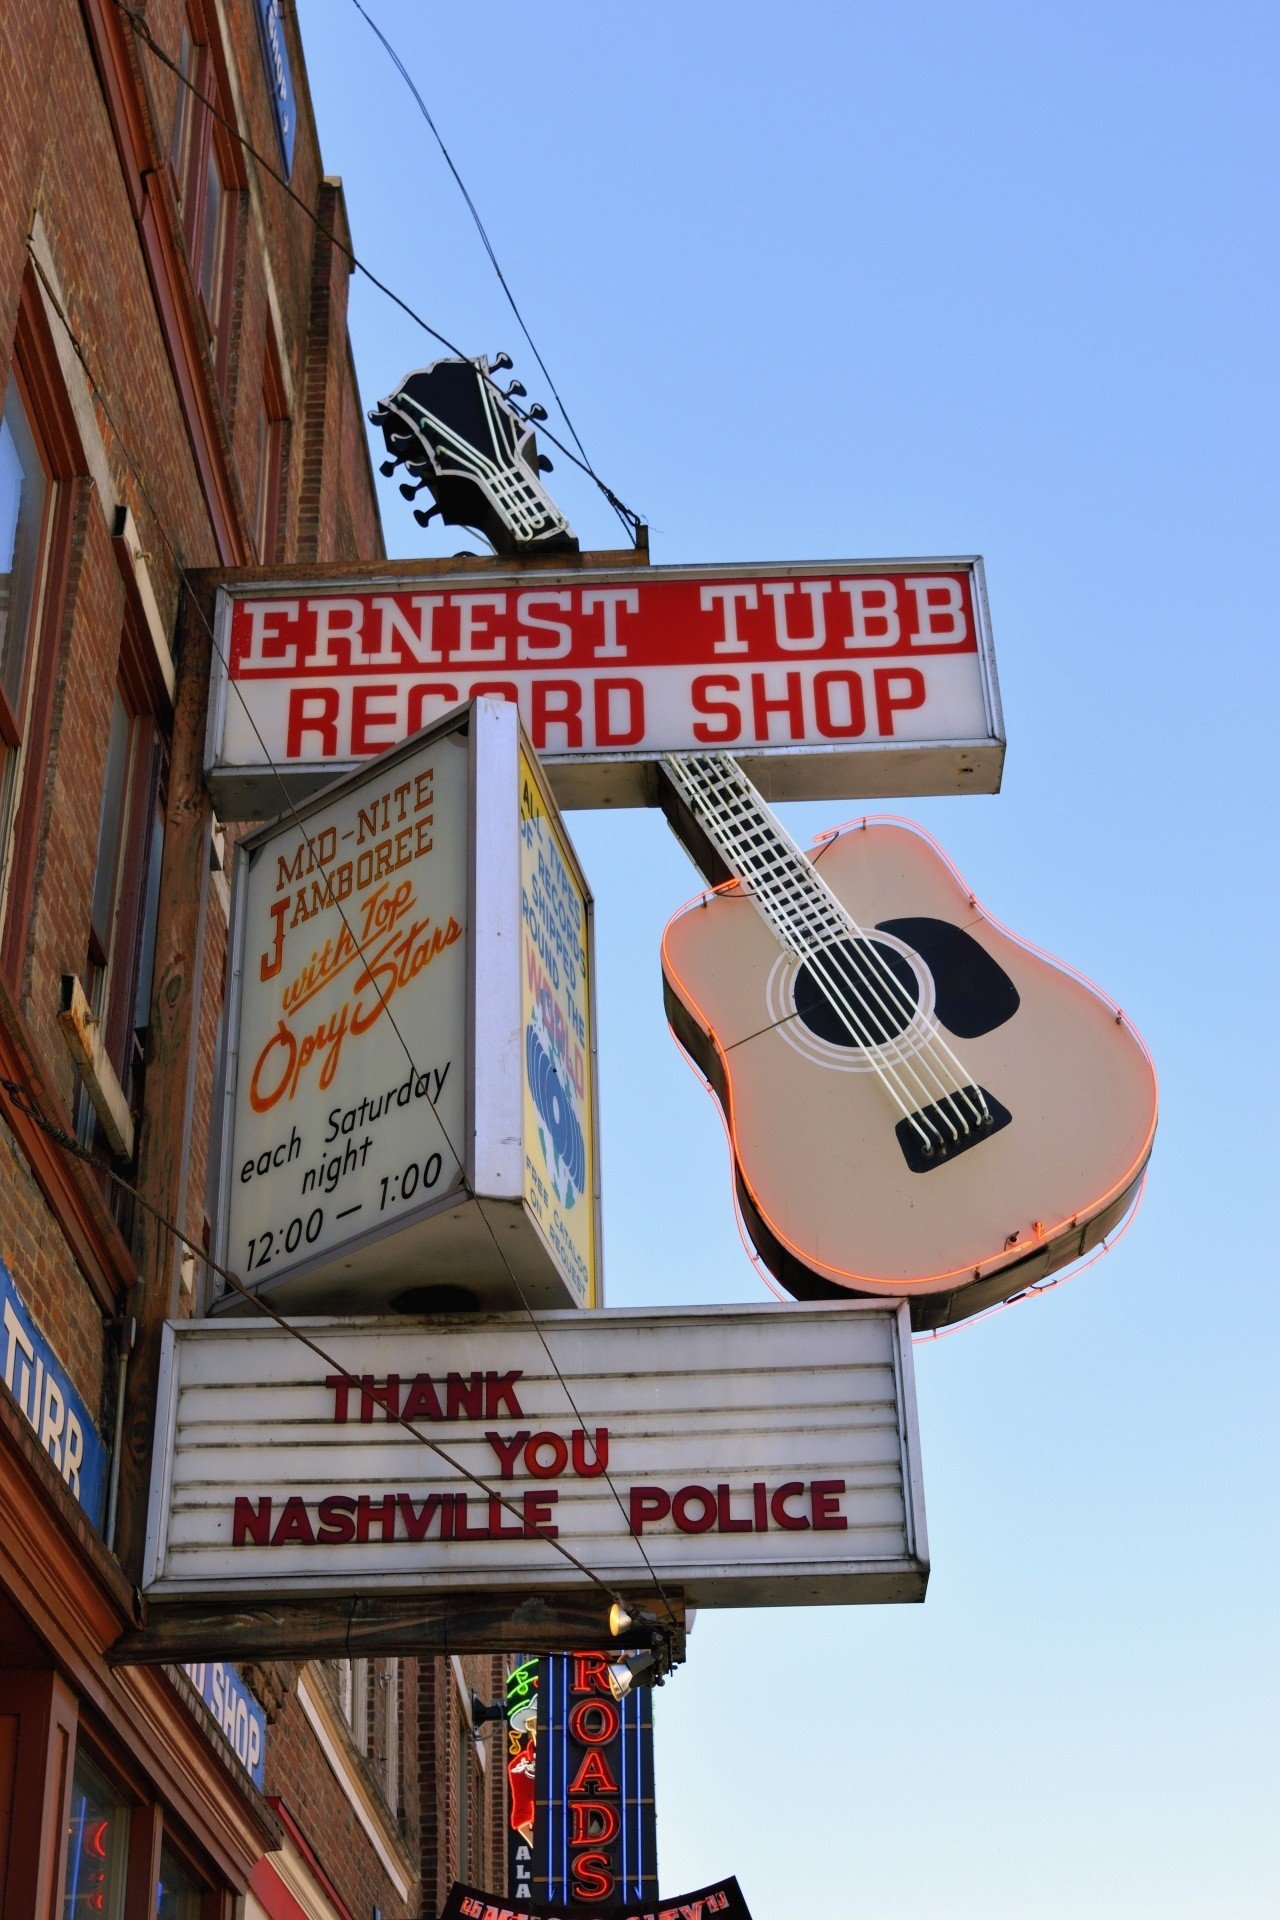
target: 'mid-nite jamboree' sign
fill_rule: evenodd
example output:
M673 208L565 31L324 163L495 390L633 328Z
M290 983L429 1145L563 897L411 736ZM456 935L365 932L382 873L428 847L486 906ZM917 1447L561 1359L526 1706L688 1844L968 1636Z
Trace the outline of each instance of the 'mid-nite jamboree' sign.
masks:
M248 1286L301 1310L423 1310L477 1304L597 1305L599 1272L590 896L512 704L494 699L475 702L265 827L242 843L235 899L218 1208L218 1258Z

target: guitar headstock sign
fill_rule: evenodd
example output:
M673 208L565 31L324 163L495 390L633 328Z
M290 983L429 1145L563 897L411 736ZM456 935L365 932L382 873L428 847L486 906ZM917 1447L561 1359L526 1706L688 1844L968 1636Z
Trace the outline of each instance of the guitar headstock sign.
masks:
M295 798L396 744L473 695L492 694L514 702L561 806L653 805L653 765L671 751L731 751L769 799L996 791L1003 763L1003 728L980 560L842 561L771 566L663 567L596 565L589 554L578 564L378 563L323 582L262 571L227 583L218 594L216 660L207 751L207 773L223 818L256 818L278 806L280 775Z

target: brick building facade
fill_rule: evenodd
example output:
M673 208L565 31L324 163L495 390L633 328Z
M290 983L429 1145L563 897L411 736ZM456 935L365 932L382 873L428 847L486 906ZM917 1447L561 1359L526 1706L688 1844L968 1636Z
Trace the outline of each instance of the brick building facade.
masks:
M200 778L208 649L177 647L189 570L380 557L380 525L347 329L348 231L341 185L323 173L292 0L0 0L0 922L0 1907L7 1920L228 1920L237 1901L276 1920L402 1920L435 1912L455 1872L504 1884L501 1734L470 1726L470 1692L496 1697L502 1663L377 1660L234 1669L113 1666L109 1650L136 1621L155 1352L164 1317L199 1312L205 1298L209 1152L227 937L229 848ZM122 1170L157 1216L67 1148L68 1140Z

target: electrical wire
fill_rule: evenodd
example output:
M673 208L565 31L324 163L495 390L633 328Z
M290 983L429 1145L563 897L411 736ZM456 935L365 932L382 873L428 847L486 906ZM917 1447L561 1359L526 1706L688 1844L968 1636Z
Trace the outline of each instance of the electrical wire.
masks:
M519 307L476 205L421 93L398 52L360 0L351 0L354 6L381 44L410 92L434 138L464 200L514 316L559 408L571 436L588 468L594 471L581 438ZM618 516L630 536L634 537L635 530L623 513Z
M315 849L282 772L270 755L242 689L231 676L227 657L199 599L186 586L184 561L168 531L89 364L85 351L28 239L28 252L50 304L59 319L92 393L99 404L178 572L179 578L238 699L271 772L280 788L285 809L314 857ZM462 1175L462 1185L476 1204L477 1212L580 1427L586 1429L580 1411L520 1281L479 1196L467 1181L463 1159L451 1140L448 1129L428 1089L425 1096L451 1154ZM380 1005L416 1079L421 1077L413 1053L391 1010L380 981L372 975ZM655 1591L673 1627L678 1624L672 1605L640 1536L632 1536ZM363 957L364 949L341 903L330 895L357 954ZM603 1475L624 1522L628 1514L607 1466ZM289 1324L263 1301L263 1308L284 1327ZM258 1299L237 1280L236 1285L247 1298ZM212 1266L207 1253L200 1249L201 1256Z
M123 0L112 1L154 58L171 73L198 100L349 263L351 267L405 314L410 320L457 359L471 358L370 269L340 237L327 229L314 209L294 190L279 169L258 150L230 117L188 77L181 67L157 42L145 17ZM539 432L595 484L614 511L621 517L638 543L639 529L645 525L643 517L627 506L583 457L576 453L542 423L533 420L490 378L489 383L524 421Z

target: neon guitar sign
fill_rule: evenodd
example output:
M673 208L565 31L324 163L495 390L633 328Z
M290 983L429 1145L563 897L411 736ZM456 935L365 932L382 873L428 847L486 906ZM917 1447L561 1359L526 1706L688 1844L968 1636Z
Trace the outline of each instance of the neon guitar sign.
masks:
M811 855L803 854L729 755L669 757L677 831L731 879L676 914L661 944L665 997L672 1028L719 1098L733 1144L737 1192L746 1226L766 1266L800 1299L855 1294L909 1297L917 1327L964 1318L1078 1258L1116 1226L1135 1199L1157 1123L1155 1080L1147 1050L1122 1013L1095 988L1023 943L987 915L931 838L905 821L871 818L824 837Z

